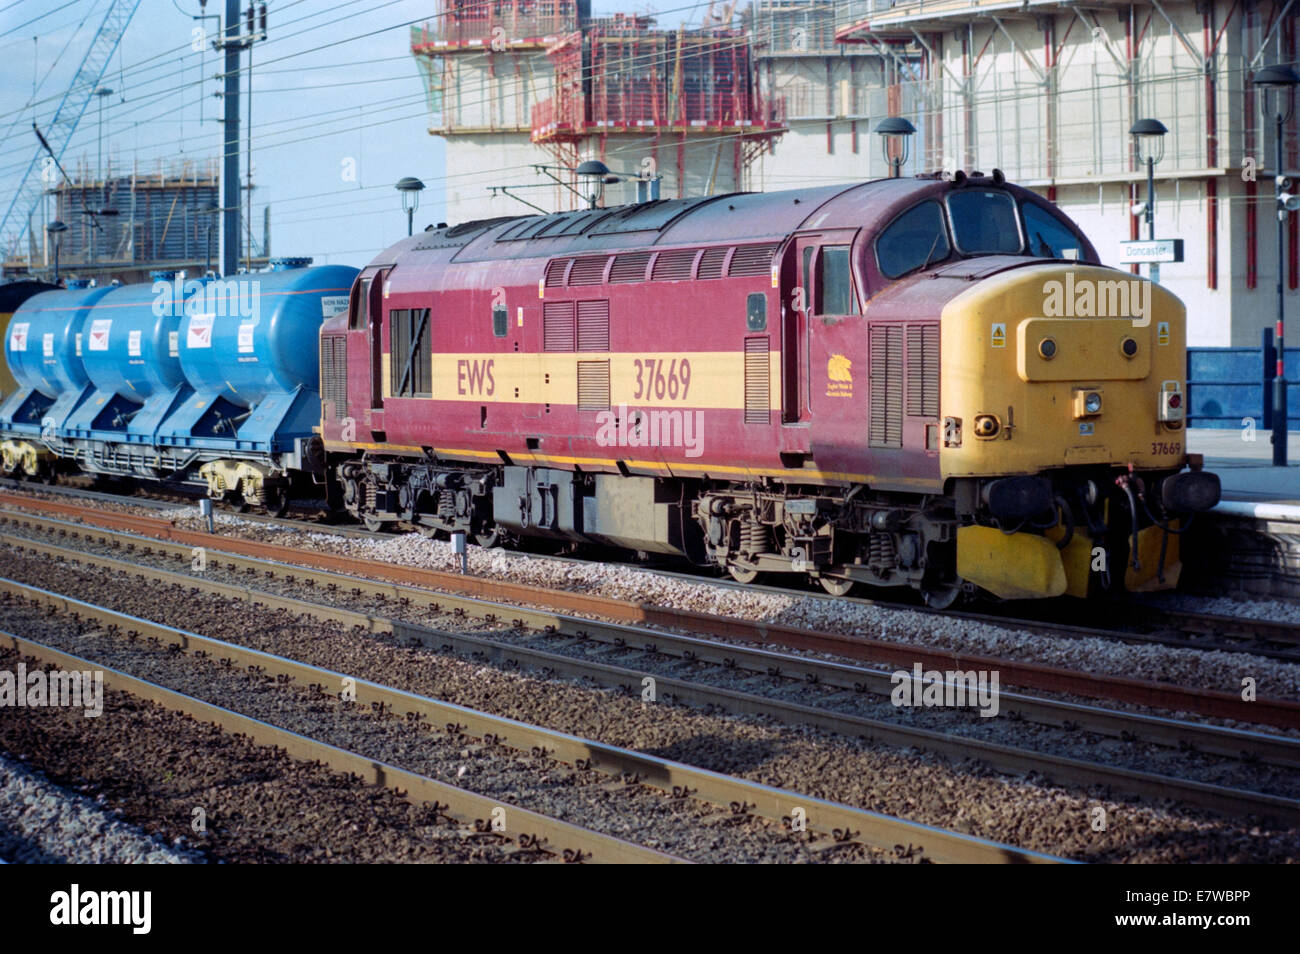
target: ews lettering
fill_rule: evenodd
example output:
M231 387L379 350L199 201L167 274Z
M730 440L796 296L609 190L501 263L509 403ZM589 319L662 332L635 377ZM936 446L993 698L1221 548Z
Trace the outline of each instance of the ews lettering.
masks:
M495 390L494 369L495 359L479 360L459 359L458 364L458 394L462 395L473 394L492 396Z

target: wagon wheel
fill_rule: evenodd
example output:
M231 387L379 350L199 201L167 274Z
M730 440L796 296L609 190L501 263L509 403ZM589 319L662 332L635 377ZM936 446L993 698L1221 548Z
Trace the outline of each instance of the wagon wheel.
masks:
M851 580L834 578L823 575L818 577L818 581L824 590L829 594L836 597L842 597L848 594L854 587L855 581Z
M758 569L742 567L733 563L727 567L729 573L735 581L744 584L749 584L754 582L759 576Z
M266 488L262 493L263 506L269 515L278 518L283 517L289 508L289 495L286 487Z
M38 474L38 479L40 483L47 485L55 485L58 481L58 474L53 465L48 463L39 467Z

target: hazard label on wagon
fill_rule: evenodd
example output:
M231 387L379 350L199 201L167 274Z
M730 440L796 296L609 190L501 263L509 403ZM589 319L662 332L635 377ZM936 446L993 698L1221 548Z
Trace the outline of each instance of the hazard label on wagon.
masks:
M991 348L1006 348L1006 327L1005 323L993 323L991 327Z
M187 348L210 348L212 341L212 333L214 314L192 316L188 325L186 343Z
M12 325L10 331L10 350L16 352L26 352L29 322L17 322Z
M87 346L89 351L108 351L109 336L113 319L94 319L92 323Z

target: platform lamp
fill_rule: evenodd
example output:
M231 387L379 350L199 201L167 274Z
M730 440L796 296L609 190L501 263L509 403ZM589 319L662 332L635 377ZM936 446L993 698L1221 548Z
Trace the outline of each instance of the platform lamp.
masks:
M1147 173L1147 197L1142 212L1146 224L1148 241L1154 241L1154 166L1163 159L1164 149L1164 137L1168 130L1160 120L1148 118L1139 120L1132 125L1130 133L1134 140L1135 150L1140 161L1145 164ZM1159 264L1153 262L1148 265L1148 276L1154 283L1159 283L1160 277Z
M908 159L910 138L917 131L912 123L903 117L895 116L882 120L876 127L875 132L881 136L883 154L886 162L891 167L891 177L900 178L902 166Z
M592 181L593 189L590 195L589 200L591 209L597 208L598 199L604 184L620 181L618 177L614 176L608 166L599 160L585 160L574 169L576 175L593 180L599 179L599 183Z
M424 183L417 178L408 176L401 179L396 183L395 188L400 192L402 201L402 208L406 212L408 220L408 237L413 234L413 216L419 205L419 194L425 187Z
M54 245L54 261L53 284L57 285L59 282L59 260L62 237L62 233L67 232L68 226L60 220L55 220L45 227L47 232L52 238Z
M1290 194L1291 181L1283 175L1283 142L1284 126L1294 112L1296 87L1300 82L1300 74L1288 66L1271 66L1254 73L1253 84L1260 92L1261 111L1266 119L1271 113L1275 120L1275 192L1277 207L1277 310L1275 336L1276 366L1272 397L1272 436L1273 466L1286 466L1288 425L1287 388L1284 365L1285 329L1284 310L1284 225L1287 214L1300 207L1300 198Z

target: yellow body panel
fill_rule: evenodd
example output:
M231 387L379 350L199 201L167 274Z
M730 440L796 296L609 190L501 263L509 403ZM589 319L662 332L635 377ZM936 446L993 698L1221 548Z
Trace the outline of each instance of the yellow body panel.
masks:
M1099 266L1046 264L1015 269L984 279L944 306L941 322L942 372L941 416L962 421L962 446L944 446L939 454L943 477L1024 474L1075 464L1132 464L1139 469L1180 469L1186 457L1185 431L1158 422L1161 386L1167 381L1185 389L1185 308L1175 296L1142 278ZM1100 414L1078 418L1075 398L1080 389L1101 391L1103 404ZM1002 425L994 438L975 438L971 421L979 414L995 414ZM1037 352L1042 337L1053 337L1058 349L1049 361ZM1124 337L1133 337L1140 350L1128 359L1119 350ZM1065 294L1100 289L1087 304ZM1096 314L1126 304L1129 314ZM1121 284L1124 296L1113 292Z
M1055 543L1045 537L1024 533L1006 534L995 528L974 525L960 527L957 532L957 572L959 576L1004 599L1055 597L1067 592L1068 581L1061 554Z
M1139 531L1138 552L1140 568L1135 570L1128 564L1125 573L1125 585L1128 590L1136 592L1153 591L1176 587L1181 570L1179 542L1179 534L1169 534L1163 569L1163 582L1159 579L1160 553L1165 532L1158 527L1150 526Z
M486 398L497 404L550 404L560 406L577 404L579 362L609 361L610 403L615 409L620 405L691 409L743 409L745 405L745 354L737 350L713 352L544 352L539 354L517 353L433 353L432 396L417 399L482 403ZM773 349L768 356L769 410L781 410L780 351ZM383 397L391 398L390 354L382 355ZM682 360L689 361L689 381L683 386Z

